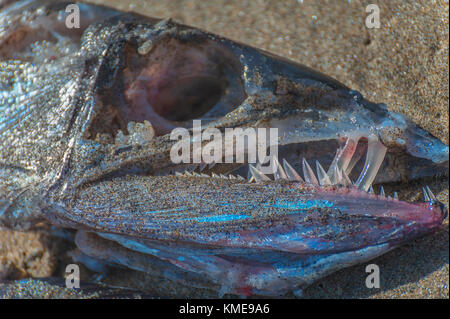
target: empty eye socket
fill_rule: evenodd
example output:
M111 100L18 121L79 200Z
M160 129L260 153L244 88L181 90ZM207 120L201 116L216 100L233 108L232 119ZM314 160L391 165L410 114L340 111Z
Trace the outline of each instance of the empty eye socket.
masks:
M242 104L246 97L242 77L242 66L233 52L222 45L211 40L193 41L182 41L172 38L159 41L154 46L147 54L140 54L136 46L126 45L124 67L117 73L114 86L101 97L103 111L97 113L97 123L91 127L91 136L104 132L115 135L119 129L127 134L127 123L131 121L136 122L151 121L157 135L163 135L169 133L174 128L179 126L190 127L193 119L218 119Z
M176 78L155 88L151 88L149 94L147 94L147 99L157 114L168 120L181 122L197 118L207 113L219 101L227 86L226 80L222 79L217 76L205 74L194 75Z
M146 90L146 100L156 113L168 120L175 121L184 121L194 119L205 114L213 108L227 92L231 82L242 82L240 65L235 56L219 45L211 41L206 41L202 44L185 42L181 42L173 38L163 43L158 44L149 54L146 61L146 65L138 70L137 80L133 81L132 77L128 79L131 87L137 85L135 81L142 82L138 85ZM238 103L242 101L245 94L241 83L241 90L237 92L233 91L234 98L232 102Z
M170 39L156 45L147 56L143 57L135 53L133 57L144 61L137 66L131 62L125 70L125 94L128 100L128 108L127 113L131 120L138 121L148 120L157 126L164 125L166 120L176 126L183 122L204 117L216 117L223 116L241 104L246 97L241 77L242 67L234 54L222 46L208 40L201 43L180 42L179 40Z

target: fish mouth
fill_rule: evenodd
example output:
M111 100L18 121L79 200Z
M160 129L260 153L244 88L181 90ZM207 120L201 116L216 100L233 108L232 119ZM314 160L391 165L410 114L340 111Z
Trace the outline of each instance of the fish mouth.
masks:
M216 212L209 212L206 217L199 216L188 219L199 224L205 223L210 225L221 224L226 225L254 218L247 214L228 214L224 208L232 204L239 206L240 193L255 192L259 196L273 196L271 200L259 202L257 212L268 210L277 214L275 225L270 230L254 228L254 225L242 232L211 233L206 226L202 231L206 235L201 235L196 231L181 232L176 235L181 246L183 242L209 246L276 250L299 254L335 254L362 249L372 246L394 247L410 239L438 230L448 213L446 207L438 201L428 186L422 189L424 202L412 203L399 200L397 191L390 195L385 193L383 186L379 187L379 194L375 194L372 183L382 164L386 148L379 140L362 137L358 140L354 139L329 140L311 143L287 144L280 149L279 155L285 156L280 162L277 156L271 157L271 163L274 169L271 175L263 173L260 164L209 164L205 163L193 164L169 164L150 173L133 168L117 171L106 179L115 182L107 187L118 187L125 177L128 182L140 187L149 181L149 176L157 181L161 178L176 180L182 189L197 187L203 191L197 190L192 198L200 197L218 187L234 199L215 202ZM298 149L308 152L310 157L318 157L329 153L323 150L337 145L341 145L331 158L328 154L330 163L327 171L317 159L313 169L304 156L300 161L301 168L297 169L285 159L294 156L298 159ZM303 236L309 227L303 228L306 220L298 220L298 214L307 210L310 218L306 223L322 229L317 235ZM352 172L359 162L365 164L359 174ZM166 231L187 225L174 223ZM359 177L352 181L346 171L350 171ZM152 201L157 201L158 196L153 193ZM261 219L273 218L269 213ZM279 196L271 195L275 189ZM272 238L267 242L263 242L266 237ZM95 183L101 183L106 180L99 180ZM130 181L129 176L136 178ZM168 210L157 210L164 213Z
M234 180L249 185L254 183L266 186L269 193L271 184L280 184L288 188L301 188L308 196L307 202L311 202L311 208L318 204L318 208L323 208L320 203L331 203L339 212L352 218L365 217L376 220L375 225L380 229L396 229L396 235L392 238L385 237L378 234L374 235L373 229L367 230L367 246L388 243L393 246L412 238L439 229L443 221L448 215L448 211L445 205L437 200L429 186L422 188L423 202L411 203L399 200L399 195L397 191L391 195L385 193L384 187L380 185L378 194L376 194L372 185L367 181L374 180L377 170L371 171L366 167L374 164L369 160L363 160L365 167L359 175L358 179L354 181L347 175L346 170L339 165L339 154L343 153L339 148L326 171L317 159L313 169L306 159L302 158L300 171L296 169L284 158L281 164L276 156L271 158L274 169L273 174L266 174L261 171L261 165L254 166L250 164L239 167L229 174L216 173L210 168L201 169L202 165L187 166L182 168L183 172L175 171L174 175L178 177L190 178ZM289 199L279 198L274 208L291 210L295 211L303 209L309 205L302 201L298 202ZM367 151L367 140L355 148L360 152ZM287 152L282 154L292 154L293 145L286 145ZM302 253L315 253L312 251L296 251L297 247L287 251ZM356 166L353 159L347 159L350 165ZM315 147L321 148L321 143L313 143ZM166 171L159 176L167 176ZM303 148L304 144L294 145ZM373 241L368 240L370 236ZM327 141L326 145L332 142ZM384 238L385 242L379 239Z
M413 156L401 148L389 148L385 146L376 138L363 136L358 138L344 137L337 139L330 139L310 141L304 141L300 138L298 143L290 143L278 146L276 156L282 163L286 162L294 171L303 172L302 176L305 181L305 163L310 164L319 177L318 182L321 185L336 183L335 175L344 176L347 185L355 185L366 192L373 185L400 182L432 176L448 175L448 161L436 163L429 159ZM159 176L179 174L183 172L207 175L217 174L238 176L247 179L251 176L248 163L258 168L267 166L271 163L247 162L250 158L248 153L236 154L245 159L246 163L225 163L225 157L218 163L176 164L168 163L163 167L154 170L152 174ZM274 178L274 174L269 174L270 178ZM265 153L270 153L269 149Z
M270 194L276 186L287 191L273 201L264 205L257 210L269 209L277 213L276 221L271 229L250 227L243 231L221 233L215 227L220 224L223 229L252 218L250 214L229 214L219 211L224 208L219 204L215 213L191 218L200 226L208 223L212 230L191 230L177 235L177 245L181 247L192 244L199 245L194 252L202 255L212 247L230 248L234 257L238 256L241 263L259 262L258 258L248 260L241 254L250 250L275 251L297 255L300 263L307 263L312 256L325 259L323 268L307 279L308 283L343 266L347 266L376 257L409 240L439 230L448 213L446 207L436 199L429 187L423 189L424 202L414 203L400 201L397 193L388 196L381 185L379 194L375 194L372 186L379 171L383 166L386 154L393 156L399 152L391 152L375 135L342 137L332 139L305 141L299 138L298 143L293 142L298 136L289 135L287 142L279 147L277 156L273 156L270 161L275 170L269 175L261 171L262 163L218 163L178 164L168 163L144 174L139 170L118 172L114 177L119 178L123 175L145 175L183 180L187 188L206 183L214 187L224 182L241 185L245 190L233 190L225 185L223 190L228 193L251 192L256 188L260 193ZM309 216L310 220L297 220L300 211L318 211ZM131 240L114 238L127 247ZM310 227L320 229L317 234L313 232L308 237L303 234L311 232ZM299 192L303 198L297 199L290 192ZM273 267L270 260L265 266L272 271ZM136 132L130 130L131 137ZM280 267L277 272L285 271Z
M287 64L263 53L221 40L201 32L189 33L189 37L179 36L181 32L193 32L181 26L181 31L127 42L120 49L121 54L115 63L107 63L99 72L96 115L88 126L86 139L96 140L99 135L105 134L113 137L111 149L112 160L121 164L97 182L131 176L144 179L169 176L187 184L201 187L206 183L214 187L221 183L220 179L236 182L244 188L252 189L254 183L263 183L257 192L270 193L271 187L312 189L306 196L313 196L315 200L342 203L342 207L354 207L350 215L359 216L360 206L356 205L360 200L369 203L363 214L375 218L387 218L390 229L396 229L392 223L401 222L423 225L423 231L436 228L442 223L443 209L438 205L407 204L413 214L409 214L396 194L386 198L383 188L375 199L370 196L378 174L379 181L388 182L413 177L407 160L396 162L391 158L422 157L433 162L432 167L445 163L445 151L449 148L433 137L425 135L402 116L391 113L384 107L365 100L357 93L315 74L305 76L305 71L299 66ZM279 152L270 158L269 163L250 162L248 149L236 150L234 157L243 156L244 162L226 163L224 154L219 161L193 163L191 154L187 163L174 163L169 156L170 150L175 144L170 133L177 128L186 128L193 143L193 120L201 121L205 128L213 128L222 132L229 128L278 129L278 139L274 142L279 148ZM240 216L225 214L223 207L216 207L220 220L231 222ZM172 29L173 25L162 20L154 30ZM408 226L403 234L402 239L421 231ZM420 147L431 141L436 146L428 152L421 152ZM231 235L216 241L216 245L228 245ZM282 206L260 208L278 211L291 210ZM160 154L164 160L148 160L155 153ZM268 164L273 170L267 176L262 168ZM299 73L306 79L305 83L293 78ZM419 211L426 215L431 211L434 217L430 220L422 216ZM257 231L249 235L259 245ZM196 240L192 229L185 239ZM259 64L262 60L270 65L270 70ZM202 244L213 244L214 238L209 238ZM385 242L397 240L385 235ZM257 76L254 70L267 70ZM164 145L164 149L153 148L153 145ZM280 70L280 74L274 75L272 70ZM293 87L297 80L297 92ZM107 69L114 64L116 69ZM248 247L247 241L241 244Z
M284 157L280 163L277 157L271 157L275 171L269 176L261 172L258 165L228 164L195 164L175 165L153 172L155 179L165 183L176 180L176 188L192 190L182 203L193 208L197 206L200 213L183 214L183 207L146 212L145 215L154 215L158 230L156 238L147 232L142 240L142 231L136 232L126 229L114 232L97 231L93 233L78 232L75 241L81 253L106 263L114 260L117 264L141 271L149 271L145 264L164 263L163 269L175 278L184 278L189 272L189 285L201 288L217 287L220 297L228 293L246 296L253 295L281 296L291 291L300 293L299 287L304 287L337 270L373 259L410 240L439 230L448 213L444 205L438 201L428 186L423 189L423 202L411 203L399 200L397 193L387 196L381 186L379 195L374 194L371 184L378 170L370 169L374 164L381 163L386 149L379 141L362 138L357 141L349 139L284 145L280 147L279 155ZM302 155L323 159L323 149L339 146L333 157L328 154L330 165L327 172L317 160L314 171L303 156L299 171L285 159ZM358 156L365 167L353 183L346 172L351 166L357 167L353 156ZM118 176L114 183L105 187L112 193L119 193L124 186ZM139 176L131 181L139 190L149 180L147 176ZM152 201L166 200L166 193L161 197L152 192ZM256 201L257 208L248 206L249 198ZM214 209L203 203L214 202ZM118 247L125 251L118 258ZM247 177L241 171L248 166ZM79 202L89 202L89 198L81 198ZM115 206L113 197L107 205ZM146 194L141 194L137 200L142 201ZM87 225L94 229L99 229L94 225ZM170 233L176 231L176 238ZM366 160L361 159L365 152Z

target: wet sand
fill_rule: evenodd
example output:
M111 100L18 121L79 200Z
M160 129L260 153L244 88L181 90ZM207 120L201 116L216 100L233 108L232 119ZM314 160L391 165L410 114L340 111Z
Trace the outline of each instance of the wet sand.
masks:
M448 114L449 82L448 53L449 36L448 25L448 4L443 1L417 1L410 3L398 1L332 1L330 5L322 1L261 1L257 0L239 1L214 0L126 1L100 1L89 2L111 4L118 8L158 17L171 17L180 22L195 26L274 53L304 64L332 76L375 102L384 102L392 110L406 115L448 144ZM414 241L372 261L381 268L381 289L368 289L365 285L365 264L342 270L323 279L304 291L304 298L449 298L449 227L447 218L440 232ZM0 277L11 279L29 277L61 276L65 264L71 262L66 253L72 246L64 240L58 240L43 232L23 234L10 231L0 231ZM120 270L106 276L105 283L145 288L154 294L184 297L214 297L211 293L183 287L172 287L163 282L151 281L148 276ZM409 184L387 185L386 192L399 191L401 199L416 201L421 199L420 187L428 184L440 200L448 206L448 178L434 178ZM380 8L380 29L366 29L364 22L366 17L365 6L370 3L377 3ZM82 267L82 278L90 279L93 274Z

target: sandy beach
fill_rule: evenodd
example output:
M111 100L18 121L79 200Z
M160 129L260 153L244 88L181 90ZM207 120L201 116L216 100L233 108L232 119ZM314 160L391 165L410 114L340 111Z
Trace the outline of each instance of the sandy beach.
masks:
M448 1L373 1L311 1L272 1L250 0L235 1L217 0L153 0L109 1L100 0L88 2L109 4L119 9L162 18L170 17L177 21L203 29L276 54L306 65L333 77L377 103L386 103L390 110L406 115L448 145L449 141L449 71L448 60L449 30ZM440 232L414 241L372 261L379 266L381 275L381 289L368 289L365 285L365 264L341 270L319 281L304 291L304 298L449 298L449 224L447 218ZM0 231L0 280L33 277L62 276L65 264L70 263L67 251L73 248L73 244L43 232L22 233L11 231ZM212 292L201 291L154 280L147 275L121 270L112 272L103 279L105 283L148 290L150 294L173 297L216 297ZM399 191L400 199L414 201L422 199L420 188L428 184L439 200L448 206L448 178L434 178L405 184L387 185L386 192ZM380 29L368 29L365 24L366 15L365 8L371 2L380 7ZM89 280L95 274L82 267L82 279Z

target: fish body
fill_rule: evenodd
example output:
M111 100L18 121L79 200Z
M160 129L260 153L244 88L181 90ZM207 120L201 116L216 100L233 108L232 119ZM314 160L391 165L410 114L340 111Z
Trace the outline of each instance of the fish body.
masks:
M279 296L292 291L297 293L316 280L342 268L372 259L412 239L438 230L446 216L446 210L429 189L424 189L424 202L410 203L370 191L373 183L402 181L448 173L448 147L404 116L390 112L385 105L372 103L334 79L303 66L246 45L182 24L80 3L80 28L69 29L66 25L68 3L45 1L21 1L5 7L0 15L0 226L25 230L43 222L76 230L74 259L100 271L108 266L117 265L153 274L194 287L213 289L223 294ZM200 121L204 127L223 132L227 129L278 129L278 155L270 159L272 174L265 174L260 163L227 163L224 156L213 162L194 163L193 154L188 163L173 163L171 153L177 142L170 135L177 128L187 129L189 142L196 143L194 120ZM236 155L250 156L247 148L242 148ZM317 160L314 171L308 163Z

